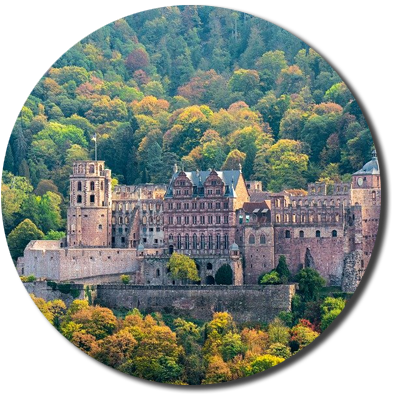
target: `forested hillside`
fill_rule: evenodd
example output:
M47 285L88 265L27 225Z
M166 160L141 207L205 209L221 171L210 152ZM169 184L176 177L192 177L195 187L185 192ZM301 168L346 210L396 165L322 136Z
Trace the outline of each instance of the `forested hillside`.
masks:
M258 324L238 326L228 312L215 312L211 321L194 321L167 314L155 313L144 315L136 309L115 315L112 310L104 307L90 305L86 300L74 300L68 309L62 301L58 299L46 303L43 299L31 295L35 303L52 325L77 347L95 359L126 374L152 381L178 385L193 385L221 383L253 375L278 365L313 342L341 312L347 302L341 298L326 297L317 301L309 302L306 314L311 320L300 318L297 310L293 313L285 312L266 326Z
M25 218L32 220L45 235L50 231L62 230L71 164L74 160L93 157L94 147L93 136L97 134L98 158L104 160L120 183L168 182L175 162L188 170L215 168L220 169L235 169L241 162L245 178L262 180L267 190L278 191L286 187L305 188L307 182L322 179L334 180L345 179L368 159L373 143L365 118L349 90L338 75L323 58L303 42L286 31L266 21L232 10L210 7L180 6L153 10L130 16L112 23L88 36L65 53L46 73L34 89L23 107L13 130L5 158L2 191L4 221L7 234Z

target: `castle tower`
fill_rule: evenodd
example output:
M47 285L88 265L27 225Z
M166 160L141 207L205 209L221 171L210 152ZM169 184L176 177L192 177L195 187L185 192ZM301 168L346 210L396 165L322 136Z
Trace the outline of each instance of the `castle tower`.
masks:
M365 270L370 259L378 231L381 205L381 191L380 172L378 160L375 151L373 151L371 160L364 165L362 169L353 174L352 178L351 201L351 205L361 205L361 215L362 221L361 225L362 231L362 249L363 253L362 262L362 268Z
M70 247L111 247L111 171L104 168L104 161L77 161L73 163L73 173L70 177L70 204L67 215L67 245Z

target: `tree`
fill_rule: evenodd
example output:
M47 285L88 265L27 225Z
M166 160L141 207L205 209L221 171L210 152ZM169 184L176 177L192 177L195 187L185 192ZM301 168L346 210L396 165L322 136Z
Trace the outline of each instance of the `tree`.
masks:
M196 281L200 281L200 277L199 277L195 262L189 257L183 254L173 253L170 258L168 262L167 267L170 272L173 279L188 280L198 282Z
M286 346L289 342L290 336L289 328L285 326L285 325L279 318L275 318L268 326L268 331L269 339L271 343L280 343Z
M264 274L261 278L260 280L260 284L265 285L272 285L281 284L282 282L282 281L277 271L274 270L269 273Z
M224 265L220 267L216 273L215 278L215 280L216 284L221 285L232 285L233 281L233 274L232 269L229 264L224 264Z
M125 284L129 284L130 280L130 279L129 275L121 275L120 278L122 283Z
M38 240L42 239L44 235L42 231L38 229L36 225L29 219L25 219L15 228L11 232L8 236L7 240L11 255L14 260L23 255L24 250L30 241L34 240Z
M284 358L274 356L274 355L267 354L258 357L253 361L250 364L246 369L246 373L245 371L246 376L249 376L266 370L279 364L285 360Z
M281 279L283 283L287 283L290 278L291 274L288 267L286 260L286 258L284 255L280 255L277 267L275 269Z
M263 54L261 58L257 61L256 66L260 73L261 81L267 90L274 88L277 79L282 69L288 68L287 62L285 58L285 53L279 49L274 51L269 51Z
M305 301L312 301L318 299L320 291L325 284L325 280L321 277L317 271L311 268L307 267L300 270L300 271L295 277L295 281L299 283L299 292Z
M246 154L236 149L234 149L229 153L224 162L221 168L223 170L239 170L241 164L242 166L246 158Z

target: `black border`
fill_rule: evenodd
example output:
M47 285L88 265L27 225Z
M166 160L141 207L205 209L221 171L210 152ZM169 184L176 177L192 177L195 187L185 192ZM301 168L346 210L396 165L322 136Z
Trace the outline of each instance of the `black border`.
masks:
M219 7L240 11L261 18L278 26L293 34L312 48L331 65L346 84L358 103L364 115L374 140L378 155L385 154L380 159L380 167L384 169L384 194L384 205L381 209L380 223L373 254L362 281L344 309L336 319L333 324L308 346L294 356L269 370L251 377L217 385L230 386L235 393L246 393L253 392L246 384L253 386L273 379L274 385L263 387L253 393L298 393L298 365L304 363L316 354L336 337L352 319L369 293L387 293L391 293L391 258L389 263L386 255L391 254L391 240L384 240L382 225L385 225L385 233L391 232L391 184L391 153L387 141L387 135L391 133L391 105L368 105L360 90L345 71L332 56L310 39L296 30L272 18L249 10L231 6L213 5ZM123 374L94 360L60 335L58 331L45 319L22 286L32 305L52 332L65 344L87 361L96 366L96 377L95 381L96 393L113 393L118 392L131 393L116 388L131 388L131 386L111 386L111 376L115 376L121 379L157 392L172 393L176 392L193 393L185 386L177 391L177 385L170 385L146 381ZM9 339L15 340L8 330L3 332L2 343L2 365L15 365L15 354L10 353ZM9 30L6 36L6 27L5 18L10 19L10 14L15 13L15 6L9 5L2 5L2 34L2 41L3 49L7 48ZM7 296L7 290L2 290L2 316L3 328L11 326L6 319L9 315L5 306L14 294L12 290ZM202 385L200 392L211 393L215 392L214 385ZM381 255L385 250L385 260L377 269L379 261L376 253L380 250ZM6 92L2 91L3 105L8 105L12 111L13 104L7 103ZM3 265L2 272L3 282L7 281L8 272ZM9 74L4 67L2 73L3 83ZM387 132L385 136L377 134L378 128ZM11 321L11 325L15 330L14 314ZM2 137L2 144L6 143L8 139ZM372 282L375 289L371 292ZM289 382L284 376L291 377ZM5 115L14 115L13 111ZM10 127L6 126L6 133ZM138 387L134 392L138 393Z

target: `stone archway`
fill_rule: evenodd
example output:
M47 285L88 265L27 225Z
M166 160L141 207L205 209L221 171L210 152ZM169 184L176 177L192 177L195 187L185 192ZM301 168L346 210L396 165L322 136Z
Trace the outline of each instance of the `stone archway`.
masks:
M213 285L215 284L215 280L213 276L210 275L206 277L206 284L209 285Z
M172 255L174 251L174 246L173 245L169 245L169 254Z

